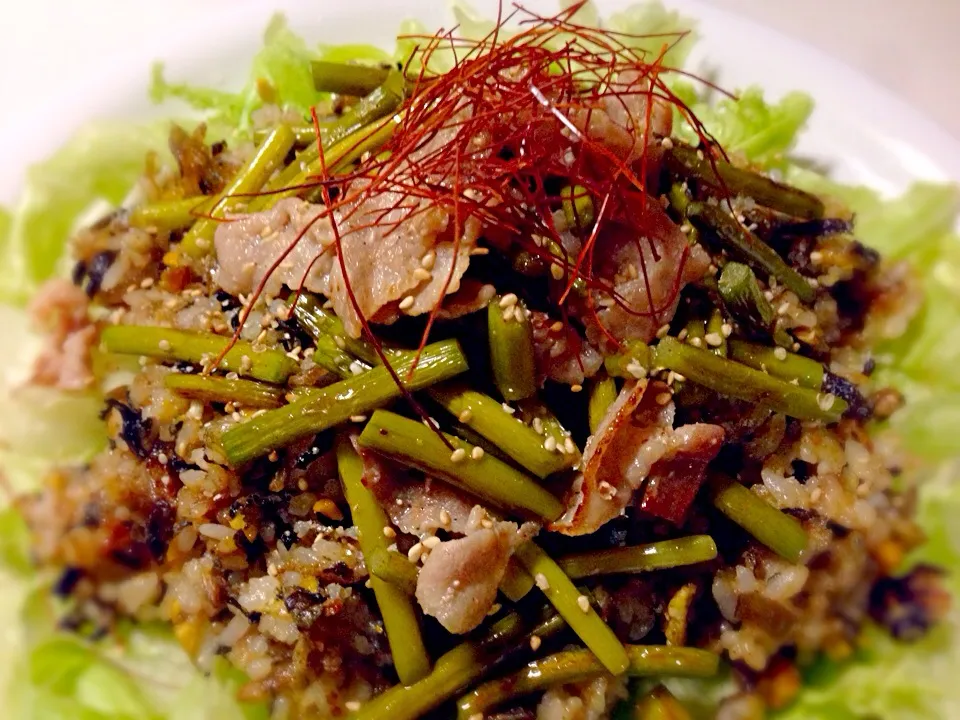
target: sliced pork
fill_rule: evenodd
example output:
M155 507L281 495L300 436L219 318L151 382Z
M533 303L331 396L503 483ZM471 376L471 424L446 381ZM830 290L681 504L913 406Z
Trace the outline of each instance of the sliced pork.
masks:
M340 234L346 280L337 253L333 229L322 207L292 197L279 201L273 208L220 224L214 238L219 266L214 277L218 285L231 294L250 293L267 276L266 293L276 295L283 285L294 290L302 287L328 297L351 336L358 337L363 329L347 288L349 284L361 313L371 322L394 322L401 314L418 315L431 311L441 300L448 275L447 295L457 292L479 232L479 224L474 218L464 223L456 249L452 217L448 210L391 192L378 192L356 204L338 211L337 223ZM273 268L290 246L290 253Z
M675 409L669 390L664 383L642 380L625 386L585 448L582 471L574 483L567 500L567 511L550 529L569 535L590 534L620 514L631 502L635 492L651 479L656 480L657 486L672 487L683 467L700 475L694 482L698 488L706 465L719 449L723 434L722 428L705 425L686 426L675 430L673 424ZM670 508L670 515L681 516L687 510L683 498L677 498L678 508ZM650 502L661 494L654 490ZM666 459L663 465L657 471L657 464ZM693 458L705 461L694 463Z

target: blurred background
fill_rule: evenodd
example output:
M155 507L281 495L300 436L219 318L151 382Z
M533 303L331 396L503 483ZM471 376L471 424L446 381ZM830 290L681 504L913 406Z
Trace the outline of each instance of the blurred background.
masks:
M787 34L803 40L865 72L919 108L951 134L960 138L960 84L950 71L960 67L960 44L955 37L960 24L960 0L754 0L699 0L704 3L747 16ZM168 0L153 4L140 0L87 0L72 3L65 0L29 0L10 4L13 21L0 25L0 92L5 100L5 113L38 100L46 101L62 88L87 77L107 53L121 64L125 53L145 43L154 44L156 38L197 17L198 13L220 8L229 13L234 0ZM308 0L320 4L349 0ZM386 4L401 4L404 0L381 0Z

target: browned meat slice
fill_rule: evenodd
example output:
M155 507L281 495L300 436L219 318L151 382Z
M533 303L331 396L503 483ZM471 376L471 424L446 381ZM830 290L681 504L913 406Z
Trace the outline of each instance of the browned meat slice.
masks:
M466 533L471 526L471 512L476 505L445 483L429 478L423 480L411 478L404 468L369 451L359 450L364 463L364 481L375 495L394 525L404 533L420 536L432 534L439 529L457 533Z
M482 527L461 538L442 542L426 557L418 577L416 596L424 612L434 617L450 632L460 634L470 631L483 621L495 601L497 590L515 548L533 534L535 526L528 524L519 528L514 522L493 522L492 527Z
M568 510L550 529L570 535L590 534L620 513L629 503L634 493L647 477L653 464L666 452L674 414L674 407L666 387L659 383L642 380L625 385L595 434L590 439L585 447L582 472L574 483L567 504ZM668 400L663 405L658 402L664 395Z
M602 290L593 290L596 314L582 308L580 315L587 328L587 339L597 347L606 348L611 345L606 333L621 341L635 339L648 342L654 338L659 328L670 321L675 313L680 293L685 285L703 276L710 264L709 255L698 245L690 245L687 238L654 198L635 199L631 211L639 216L639 226L646 227L646 233L639 238L634 230L613 224L598 237L595 251L596 275L614 288L617 298Z
M337 214L347 280L341 271L330 221L322 217L323 207L292 198L280 201L274 208L219 225L214 239L219 266L214 280L231 294L248 293L270 272L266 293L276 294L282 286L307 289L328 296L350 335L359 337L362 327L348 292L348 283L365 318L373 322L393 323L401 314L418 315L431 311L441 300L446 279L453 269L447 294L457 292L479 232L479 222L473 218L464 223L458 248L454 250L455 229L449 211L393 192L380 192ZM271 274L271 267L291 244L295 248ZM413 303L401 309L400 302Z
M55 278L45 283L30 303L28 311L34 324L49 335L47 344L35 362L31 383L71 390L87 388L94 380L90 364L90 350L96 342L97 333L88 316L89 301L85 292L65 279Z
M721 428L708 425L685 426L675 430L672 425L675 410L668 387L660 382L642 380L625 386L585 448L581 474L574 483L567 501L567 511L550 529L569 535L590 534L621 513L631 501L635 492L649 479L656 479L658 488L662 483L675 483L684 466L699 476L693 481L698 488L703 469L719 449L724 434ZM653 497L666 494L666 488L653 491ZM686 510L681 496L676 502Z
M541 312L532 312L531 321L538 374L544 378L571 385L583 383L585 379L596 374L603 362L603 358L593 346L583 340L575 328L551 318L548 314Z
M666 454L653 465L639 505L645 512L678 524L682 523L703 481L706 468L722 447L725 433L721 426L699 423L680 427L672 433Z
M640 158L648 148L661 137L670 135L672 128L673 107L666 101L656 97L651 98L649 80L636 71L621 72L612 85L614 92L604 98L599 109L576 109L571 114L572 121L591 138L601 142L623 160L632 162ZM648 105L652 101L653 105L650 110L649 129L647 115Z

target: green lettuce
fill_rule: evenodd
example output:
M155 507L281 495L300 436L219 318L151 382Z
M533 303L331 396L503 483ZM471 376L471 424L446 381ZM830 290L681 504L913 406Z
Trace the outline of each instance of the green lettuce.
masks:
M160 151L165 147L168 123L157 123L146 125L110 122L90 125L82 129L53 157L28 169L19 201L13 208L0 210L0 265L4 270L0 275L0 303L23 305L42 282L62 269L61 265L66 241L78 218L92 208L111 209L126 197L137 178L143 173L145 156L148 151Z
M789 163L788 154L813 110L814 104L809 95L799 92L788 93L776 102L767 102L762 88L750 87L733 98L728 97L714 98L715 91L705 95L702 88L684 79L672 83L671 88L710 133L730 154L744 156L753 164L769 169L786 167ZM699 142L699 135L678 109L675 113L677 136L695 144Z
M217 133L247 132L252 126L251 113L264 104L264 82L276 96L268 99L282 107L297 110L306 117L310 108L320 100L322 96L314 89L311 60L318 58L317 52L309 48L304 40L289 29L286 19L281 15L276 15L265 30L263 48L254 56L249 80L243 89L235 93L197 86L187 83L171 83L166 80L162 63L157 63L154 67L150 92L151 98L158 103L173 99L182 101L194 110L201 112Z

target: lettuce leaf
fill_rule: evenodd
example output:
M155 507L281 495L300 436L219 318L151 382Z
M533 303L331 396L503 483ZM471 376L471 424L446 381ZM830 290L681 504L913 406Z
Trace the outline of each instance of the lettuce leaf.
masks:
M77 218L95 203L109 208L117 205L126 197L138 176L143 173L145 153L164 149L168 130L168 123L142 124L104 122L84 127L53 157L28 169L25 184L18 203L13 208L0 210L0 264L5 269L0 275L0 302L23 305L41 283L60 269L67 239Z
M699 88L686 81L673 83L672 89L694 113L710 134L732 155L741 155L758 166L769 169L782 169L789 164L788 154L813 110L814 103L808 94L797 92L788 93L775 103L767 102L762 89L753 86L740 93L736 99L725 97L716 100L699 92ZM699 143L699 135L678 110L675 115L676 134L690 143Z
M187 83L173 83L166 81L162 62L154 66L150 91L151 98L158 103L171 99L179 100L201 113L217 132L246 132L252 127L251 113L269 101L282 107L297 110L306 117L310 108L323 97L314 88L311 61L318 57L318 53L308 47L305 41L290 29L284 16L278 14L273 17L264 34L263 48L254 56L249 80L244 88L235 93L197 86Z

